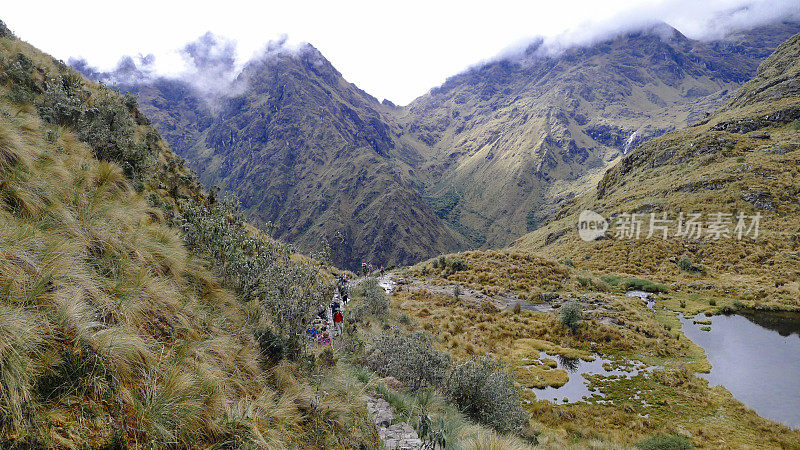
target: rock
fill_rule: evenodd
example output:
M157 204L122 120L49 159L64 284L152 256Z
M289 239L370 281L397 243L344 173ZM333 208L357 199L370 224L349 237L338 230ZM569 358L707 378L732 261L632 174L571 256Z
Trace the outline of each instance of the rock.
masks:
M746 134L747 137L754 139L770 139L770 134L766 132L762 131L754 131Z
M742 195L742 199L747 202L752 204L758 208L773 211L775 211L775 207L772 198L771 193L767 191L751 191Z
M541 297L543 301L547 302L556 300L560 297L558 293L554 292L544 292L546 293L541 293Z

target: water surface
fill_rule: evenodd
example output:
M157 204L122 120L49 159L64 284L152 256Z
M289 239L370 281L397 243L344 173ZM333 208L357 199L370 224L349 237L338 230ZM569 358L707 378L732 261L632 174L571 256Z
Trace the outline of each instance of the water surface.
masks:
M763 417L780 422L795 428L800 428L800 314L779 312L748 312L740 315L712 316L711 331L703 331L699 328L706 325L693 324L692 319L681 318L684 334L704 349L712 366L711 373L702 375L708 379L711 385L723 385L739 400ZM705 318L701 313L694 320Z

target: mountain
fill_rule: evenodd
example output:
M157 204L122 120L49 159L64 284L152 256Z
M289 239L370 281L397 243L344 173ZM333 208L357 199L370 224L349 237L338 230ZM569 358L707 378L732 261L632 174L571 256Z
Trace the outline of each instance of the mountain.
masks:
M742 31L712 42L693 41L664 23L590 43L557 49L539 40L520 53L482 64L455 76L404 108L379 102L346 80L312 45L291 48L279 42L247 64L229 88L210 94L187 80L162 78L134 84L136 65L126 64L118 88L138 94L142 109L206 185L216 185L238 196L251 221L308 251L330 247L334 263L356 270L362 261L384 264L407 264L444 252L467 248L502 246L541 225L571 199L593 186L628 150L647 140L698 121L724 103L734 90L755 74L758 64L783 40L800 29L797 23L783 23Z
M760 65L754 78L743 85L719 111L691 127L656 138L638 147L605 174L597 186L578 198L567 203L552 222L514 242L514 248L538 251L562 259L567 258L584 269L643 277L666 283L682 295L698 294L738 299L746 306L761 308L798 309L798 254L800 239L799 173L800 153L800 35L795 35L782 44ZM608 219L610 228L607 238L585 242L579 238L576 227L583 210L591 210ZM616 239L617 225L637 212L645 227L641 239ZM661 219L666 212L671 226L669 239L643 238L648 232L651 212ZM703 227L699 235L675 236L678 216L682 213L687 220L691 214L699 214ZM738 230L740 213L744 219L744 234L740 240ZM757 235L752 227L756 216L760 217ZM728 231L721 235L714 230Z
M215 110L189 84L173 80L160 80L148 85L131 86L126 89L138 93L143 109L163 131L177 153L186 158L206 185L216 185L236 194L254 224L264 227L272 225L277 238L289 241L304 249L317 249L329 243L335 264L357 270L362 261L388 265L408 263L465 245L459 235L448 228L433 212L414 187L408 164L421 160L420 155L397 139L398 127L391 110L349 82L311 45L292 50L279 45L247 65L238 77L233 88L239 92L219 100Z
M800 30L800 25L788 23L753 29L710 43L689 39L663 22L635 32L621 34L588 46L574 46L558 52L538 40L517 55L486 63L455 76L410 104L403 124L426 158L425 164L417 168L425 193L440 216L472 239L473 244L497 247L535 228L559 209L562 203L591 186L630 149L646 140L693 123L722 104L729 94L753 75L760 61L785 39Z

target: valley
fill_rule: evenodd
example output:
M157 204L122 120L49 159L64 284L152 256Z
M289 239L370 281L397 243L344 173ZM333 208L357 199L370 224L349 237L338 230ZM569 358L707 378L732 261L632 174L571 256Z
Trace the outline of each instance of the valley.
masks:
M125 57L115 70L101 71L83 59L65 63L34 47L0 24L0 448L151 449L587 449L798 448L800 444L800 358L800 10L777 20L742 20L749 7L716 18L727 25L704 39L691 38L661 20L617 28L580 42L539 37L472 66L404 106L375 98L347 79L315 46L280 38L237 66L234 43L209 32L178 51L194 71L171 77L154 71L151 57Z

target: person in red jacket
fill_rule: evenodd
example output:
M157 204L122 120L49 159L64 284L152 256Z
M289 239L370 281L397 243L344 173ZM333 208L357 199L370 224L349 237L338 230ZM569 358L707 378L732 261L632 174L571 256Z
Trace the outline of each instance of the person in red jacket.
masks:
M336 310L333 314L333 318L335 333L338 337L342 334L343 320L343 315L341 311L340 310Z

